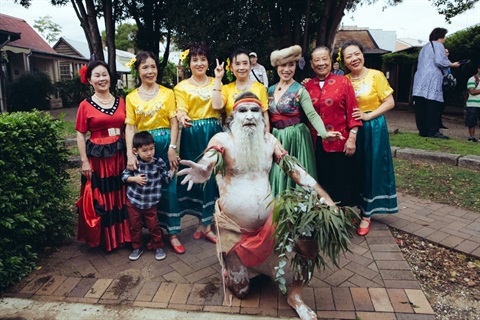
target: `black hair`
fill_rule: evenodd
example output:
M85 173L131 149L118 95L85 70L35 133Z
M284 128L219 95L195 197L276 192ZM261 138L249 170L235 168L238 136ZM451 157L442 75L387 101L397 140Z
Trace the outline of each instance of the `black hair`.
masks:
M436 27L438 28L433 29L429 36L429 41L435 41L442 38L445 38L446 34L447 34L448 30L444 28Z
M141 85L141 80L138 74L138 69L140 65L141 64L145 62L148 58L152 58L155 62L155 64L158 71L159 69L159 63L157 57L156 58L152 51L142 51L137 54L135 58L136 60L134 64L134 67L137 72L137 80L139 85ZM158 72L157 75L158 77Z
M341 48L341 56L343 63L344 61L344 52L347 47L352 46L357 46L363 55L364 53L364 49L362 44L355 40L348 40L343 43L342 44L340 48Z
M190 63L192 57L197 56L205 56L208 63L210 60L210 53L208 48L204 42L196 42L191 44L190 44L187 49L189 49L188 59L188 63Z
M244 54L248 57L250 56L250 51L244 48L238 48L234 50L230 56L230 63L233 64L234 58L235 58L239 55ZM249 62L248 62L250 65L250 60L248 59Z
M318 45L320 46L316 46L311 52L310 55L310 60L312 60L312 56L314 52L321 50L326 50L329 54L330 55L331 55L331 51L329 47L322 45Z
M134 148L138 149L139 148L143 146L150 145L155 143L153 136L147 131L141 131L134 134L132 142Z
M96 60L89 62L86 72L86 77L87 79L91 79L92 72L96 67L101 66L105 67L109 75L109 76L111 80L111 76L110 71L108 65L103 61L99 60Z

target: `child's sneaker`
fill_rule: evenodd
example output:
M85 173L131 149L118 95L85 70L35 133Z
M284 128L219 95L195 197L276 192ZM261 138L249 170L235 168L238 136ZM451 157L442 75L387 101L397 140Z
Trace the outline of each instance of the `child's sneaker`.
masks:
M155 251L155 259L159 261L164 259L166 258L166 254L164 250L161 248L157 248Z
M137 248L136 250L135 248L129 256L129 258L131 261L135 261L139 259L143 252L144 251L140 248Z
M469 136L468 141L473 142L478 142L478 140L474 137L470 137Z

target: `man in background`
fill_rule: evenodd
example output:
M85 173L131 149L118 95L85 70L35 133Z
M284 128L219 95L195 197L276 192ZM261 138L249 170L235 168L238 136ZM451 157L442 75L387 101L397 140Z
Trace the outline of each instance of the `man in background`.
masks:
M249 76L250 80L259 82L264 84L264 86L268 88L268 76L266 70L263 65L257 63L258 57L257 59L257 55L255 52L251 52L249 55L251 65L251 69L250 74Z

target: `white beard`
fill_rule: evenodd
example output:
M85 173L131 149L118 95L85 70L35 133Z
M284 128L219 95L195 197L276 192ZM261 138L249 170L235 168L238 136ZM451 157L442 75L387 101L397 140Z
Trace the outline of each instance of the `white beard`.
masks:
M267 149L264 132L265 124L261 121L257 122L257 126L249 127L244 127L240 121L232 120L230 127L235 140L235 144L234 148L235 152L235 169L239 172L258 172L264 168L265 168L265 164L268 159L266 152Z

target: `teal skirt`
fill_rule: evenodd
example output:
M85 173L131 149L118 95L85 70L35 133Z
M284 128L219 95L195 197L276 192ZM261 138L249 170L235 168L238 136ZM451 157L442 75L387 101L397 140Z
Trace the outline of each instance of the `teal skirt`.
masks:
M273 128L272 133L289 153L289 155L296 157L310 176L311 175L316 181L317 177L315 155L310 131L306 125L302 123L294 125L281 129ZM272 191L272 195L275 196L287 189L292 189L298 186L296 184L291 178L287 176L279 166L274 164L270 173L270 180Z
M398 212L397 198L394 171L387 125L384 115L371 120L363 122L363 127L359 127L357 139L357 146L363 169L362 198L361 205L362 215L368 217L374 214L390 214Z
M173 225L175 227L175 221L180 219L180 208L178 203L176 191L177 177L175 175L168 185L162 185L162 197L157 207L158 209L158 216L160 224L163 228L167 229L168 233L172 234L175 233L175 228L170 227ZM170 167L168 157L168 153L171 137L169 128L159 128L161 129L149 130L149 132L154 136L155 146L155 157L163 159L170 171Z
M218 188L214 177L213 176L204 184L195 184L190 191L187 191L188 184L184 185L178 184L177 187L178 200L181 208L181 216L188 214L195 216L200 220L202 225L208 225L212 223L212 219L215 207L215 201L219 198ZM182 129L180 147L180 156L182 160L190 160L196 162L201 159L210 139L216 134L222 131L220 120L213 118L209 119L195 120L191 121L192 127ZM180 166L180 170L184 168L184 166Z

